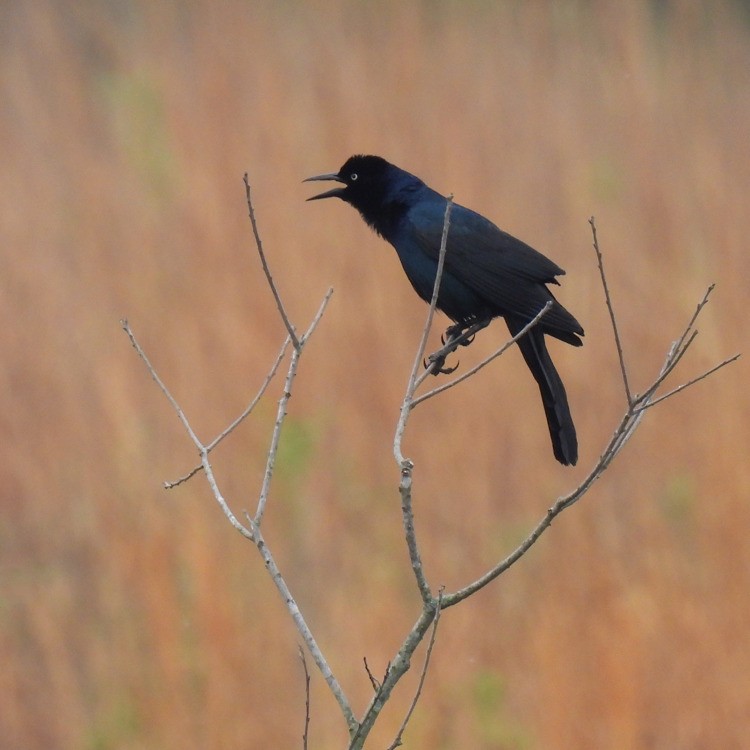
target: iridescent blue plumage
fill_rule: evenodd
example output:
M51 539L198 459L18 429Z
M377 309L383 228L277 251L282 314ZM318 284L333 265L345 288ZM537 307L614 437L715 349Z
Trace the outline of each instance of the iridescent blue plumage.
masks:
M584 329L554 297L546 285L558 283L556 277L565 274L562 269L539 252L500 229L482 215L460 205L453 205L443 275L436 306L458 324L463 325L503 317L514 336L551 300L554 304L537 325L518 341L519 348L540 389L555 456L563 464L576 464L578 451L576 434L563 384L548 353L544 337L549 335L579 347ZM337 173L317 176L311 180L335 180L345 185L312 198L338 197L355 207L369 225L395 248L408 279L419 296L429 302L433 291L447 199L430 188L417 177L376 156L352 156Z

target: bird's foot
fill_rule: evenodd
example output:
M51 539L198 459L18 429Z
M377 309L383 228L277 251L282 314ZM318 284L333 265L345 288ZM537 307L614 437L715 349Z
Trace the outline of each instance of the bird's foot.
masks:
M464 338L465 328L459 324L449 327L441 337L442 348L430 355L424 362L425 369L432 367L431 374L435 375L444 374L450 374L456 371L460 362L452 367L446 367L445 362L448 355L456 351L459 346L465 346L471 343Z
M423 362L425 369L431 368L431 374L436 376L442 374L450 374L456 371L460 363L459 361L454 367L446 367L445 364L448 352L444 353L437 352L432 354L426 359Z
M490 318L467 324L457 323L449 327L441 336L442 348L430 355L424 362L425 369L431 368L431 375L452 374L458 367L460 362L453 367L446 367L445 362L448 355L456 351L459 346L469 346L473 341L477 332L489 324Z
M469 333L470 327L468 328L461 324L455 324L447 329L441 336L441 341L444 346L453 346L453 351L459 346L467 346L471 344L475 337L475 331Z

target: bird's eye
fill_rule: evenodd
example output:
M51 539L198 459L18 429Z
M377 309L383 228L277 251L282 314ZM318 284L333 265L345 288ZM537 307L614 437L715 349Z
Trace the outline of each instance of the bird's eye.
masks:
M356 173L351 173L350 178L351 181L353 182L357 180L358 178L358 174Z

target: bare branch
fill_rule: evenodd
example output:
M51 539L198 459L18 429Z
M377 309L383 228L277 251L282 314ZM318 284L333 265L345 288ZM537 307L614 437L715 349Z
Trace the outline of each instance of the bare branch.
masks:
M209 446L204 446L196 436L181 408L158 375L136 339L126 320L122 320L121 324L136 351L146 366L151 376L172 405L186 430L200 452L202 469L214 497L227 519L236 530L255 545L300 634L329 688L339 705L352 737L359 726L347 699L310 630L285 580L281 574L257 523L246 512L247 526L240 522L221 493L209 459L209 451L218 443L222 435ZM279 404L277 420L272 437L257 517L261 518L264 510L280 434L281 424L286 413L286 404L291 394L291 387L303 345L318 325L333 292L329 288L302 341L297 341L285 383L285 389ZM267 378L269 383L283 356L288 341L284 346ZM240 422L236 420L225 433L230 432ZM296 341L290 332L289 340ZM201 470L196 467L191 474ZM264 383L261 393L268 386Z
M443 596L443 605L444 609L455 605L472 595L488 584L509 568L526 553L548 527L557 513L552 507L529 535L513 552L477 580L452 594Z
M299 656L303 666L305 682L305 718L304 729L302 738L303 742L303 750L308 750L308 734L310 719L310 677L304 652L302 646L298 646Z
M169 490L174 488L188 481L203 469L202 465L197 465L184 475L175 480L165 480L163 483L163 488Z
M307 330L302 337L299 345L304 345L317 327L325 311L334 291L333 287L329 287L320 305Z
M248 209L254 235L263 270L272 292L278 309L294 347L298 351L300 347L300 343L296 335L294 327L291 323L284 307L267 263L256 221L254 209L251 198L251 191L247 172L243 179L246 191L246 196Z
M443 609L459 603L481 589L507 570L515 563L535 544L557 515L583 497L623 447L634 431L643 415L643 411L637 412L629 410L623 418L614 433L607 447L600 457L595 466L577 488L568 495L557 500L522 543L506 557L475 581L454 593L443 596Z
M473 367L468 370L460 376L432 390L413 399L412 404L412 409L422 402L451 388L472 376L502 354L515 343L540 321L543 316L551 309L553 303L550 299L533 319L528 323L514 336L492 354ZM438 355L443 350L439 350ZM419 382L423 382L421 378Z
M261 490L255 516L254 523L260 526L266 506L283 424L287 411L287 405L292 393L292 386L298 367L303 347L317 327L333 294L333 288L329 288L308 328L292 353L282 395L278 403L277 416L272 434Z
M382 685L381 681L377 680L370 669L366 657L364 657L363 660L364 666L372 687L375 692L379 691ZM390 667L390 662L386 668L385 672L386 676Z
M425 604L430 605L433 600L432 594L424 573L416 537L413 512L411 491L412 483L412 467L411 462L405 461L401 470L401 480L399 485L402 507L402 515L405 534L411 564L422 599Z
M418 371L423 358L427 340L429 335L437 306L438 297L443 275L445 257L447 250L447 241L450 225L450 220L453 204L453 196L451 193L447 198L442 233L435 279L427 318L420 343L418 349L418 355L413 369L412 376Z
M678 386L648 403L641 406L640 411L649 408L682 391L700 381L706 378L718 370L740 358L741 353L737 353L705 371L701 374Z
M257 537L255 530L251 524L247 527L242 524L231 509L219 488L205 447L201 452L201 457L202 465L208 483L215 500L230 523L243 537L257 544Z
M417 621L405 638L384 678L379 690L375 692L359 726L353 734L349 746L349 750L360 750L363 746L366 739L382 709L389 699L393 689L410 667L410 661L414 652L424 638L432 623L436 613L436 600L431 607L424 607Z
M451 594L446 594L442 600L442 609L454 606L487 585L514 564L531 548L550 525L555 517L581 499L617 456L640 424L646 409L701 380L737 359L739 354L727 359L698 376L655 400L654 393L668 375L672 372L697 336L694 326L698 316L706 304L713 287L709 287L680 337L671 347L659 374L641 396L634 396L630 390L625 363L601 254L597 238L593 216L590 221L602 284L615 338L622 375L628 402L628 407L601 456L584 480L569 494L558 499L522 543L506 557L473 582ZM427 398L439 393L472 375L472 370L453 381L412 400L411 408ZM416 547L408 549L413 564L418 559L421 573L421 560L416 542L416 535L412 527L406 541ZM409 493L407 508L411 507L411 480L413 465L408 467L408 485L404 488L404 473L403 469L400 488L403 495L406 489ZM419 588L426 604L425 592L429 591L425 584ZM402 420L399 424L402 434L407 420L402 413ZM491 357L497 356L514 341L510 341ZM413 527L413 515L408 518ZM527 327L537 323L535 318ZM526 333L526 328L515 339ZM537 318L545 313L542 309ZM402 498L402 510L405 504Z
M447 249L447 240L450 223L450 218L453 202L452 193L447 199L438 262L431 300L425 325L407 386L406 392L402 403L399 420L394 438L394 456L398 465L402 467L411 462L403 456L401 448L402 438L417 383L419 370L422 366L425 349L437 305L438 294L442 278L445 256Z
M707 292L680 338L672 345L660 373L641 396L633 397L627 410L604 451L593 468L579 486L566 496L559 498L528 536L512 553L498 563L477 580L456 592L445 596L443 600L443 608L447 608L458 603L482 588L503 573L524 555L550 525L554 518L582 498L620 452L640 424L646 409L703 379L739 358L740 353L728 358L696 377L658 398L653 398L654 392L680 360L696 336L698 331L691 331L696 319L706 302L713 285Z
M589 219L589 223L591 227L593 239L593 245L597 257L597 261L604 292L606 304L609 314L613 330L624 387L628 404L632 405L632 393L629 385L626 366L618 328L605 273L603 263L603 257L599 247L595 222L595 218L592 215Z
M393 750L402 745L402 736L415 709L421 695L424 685L430 661L433 648L435 643L437 631L442 605L443 588L439 592L432 627L430 639L425 656L424 662L416 692L399 730L393 742L387 750Z
M261 526L268 499L284 421L303 347L318 325L334 290L328 289L306 332L298 338L286 313L266 260L256 222L248 177L245 173L244 180L249 214L262 266L288 334L287 338L258 393L244 412L206 447L199 441L182 410L159 377L124 319L122 326L155 381L175 410L189 436L200 452L201 464L180 480L166 486L176 486L202 469L215 499L232 526L255 545L305 645L340 707L349 731L351 750L361 750L382 709L390 698L394 687L408 670L415 650L431 631L417 688L390 750L398 747L422 695L442 610L459 603L490 583L521 558L538 540L556 516L579 500L608 467L634 433L648 408L690 386L737 359L739 354L727 359L695 378L655 399L655 392L681 360L697 335L694 325L713 288L709 288L681 336L672 346L658 375L642 395L634 397L630 389L626 365L593 218L589 220L606 302L613 330L628 407L605 449L585 479L568 495L558 498L519 546L475 581L446 596L442 588L435 599L425 575L416 533L412 499L413 463L402 455L402 444L409 415L416 405L466 380L502 353L541 320L551 307L551 301L515 336L490 356L459 377L416 398L416 390L436 368L445 373L444 358L489 321L479 321L468 327L457 326L444 347L431 355L425 373L420 372L437 305L446 256L453 196L447 200L434 285L428 313L402 404L394 437L393 451L400 470L399 488L404 531L411 564L422 602L422 611L385 672L382 682L374 678L365 659L365 665L374 693L361 722L357 721L345 694L333 673L303 616L261 532ZM219 489L209 457L210 452L250 414L276 374L290 342L293 348L271 436L265 469L254 518L245 512L245 524L237 518ZM302 737L304 750L308 748L310 717L310 677L304 651L299 647L305 678L305 723Z
M287 405L291 395L292 384L297 371L302 348L295 348L292 353L282 395L278 402L277 415L274 425L260 493L254 521L258 527L261 523L267 502L277 454L281 431L287 412Z
M358 725L344 692L334 675L304 618L264 539L261 530L246 513L246 518L252 533L255 545L261 555L264 564L279 592L306 646L328 686L338 703L351 733L355 731Z
M666 360L658 377L644 393L635 399L636 404L643 405L643 401L650 400L657 389L675 368L697 336L699 331L693 329L699 315L707 303L709 297L715 286L711 283L689 321L679 339L673 343Z
M145 365L152 378L166 397L172 406L186 431L198 450L203 450L203 445L192 429L183 411L163 382L138 342L126 318L120 321L121 326L128 336L132 345Z
M449 194L446 204L437 268L429 310L406 390L394 439L394 455L401 471L400 491L402 502L402 515L406 539L412 567L421 596L425 605L431 604L433 600L432 594L424 573L416 539L411 498L412 469L414 464L402 455L401 441L408 417L413 405L414 392L420 379L418 374L422 364L427 341L436 309L440 286L442 279L453 200L453 196ZM437 360L434 360L430 367L434 369Z
M558 499L522 543L505 558L499 562L478 579L454 593L443 596L443 609L448 608L462 601L478 591L503 573L521 558L532 547L551 524L555 517L582 498L623 448L638 426L644 414L644 410L635 406L629 407L612 436L609 443L592 469L579 485L571 493Z
M684 341L693 329L698 317L708 302L709 298L715 287L715 283L711 283L707 289L702 299L698 304L683 333L679 340L675 343L678 350L682 348Z
M207 450L210 452L248 416L253 410L264 394L277 371L286 351L291 339L287 336L272 366L257 393L245 410L222 432L207 446Z
M246 418L253 410L265 392L274 376L286 352L287 347L291 339L287 336L271 368L259 390L245 410L225 429L212 441L208 445L206 448L209 453ZM182 477L174 481L168 481L163 484L166 489L171 489L185 482L201 470L203 466L199 465Z

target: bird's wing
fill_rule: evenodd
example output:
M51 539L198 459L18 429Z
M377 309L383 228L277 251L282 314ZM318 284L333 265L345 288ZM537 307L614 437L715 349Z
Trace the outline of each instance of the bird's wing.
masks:
M564 270L548 258L516 238L500 229L484 217L460 205L454 205L452 209L445 263L445 268L491 304L496 306L501 314L508 313L532 317L553 297L545 285L557 282L555 277L564 274ZM439 255L445 207L445 200L425 202L410 209L407 217L412 235L422 250L435 260ZM579 323L561 306L556 303L544 318L548 326L574 332L581 332Z
M545 256L511 235L501 230L487 219L471 210L459 205L453 205L449 232L448 255L451 259L451 266L474 266L490 276L507 274L538 283L557 283L555 277L566 272ZM438 256L442 234L445 205L424 203L414 207L408 214L414 232L426 252L433 257Z

